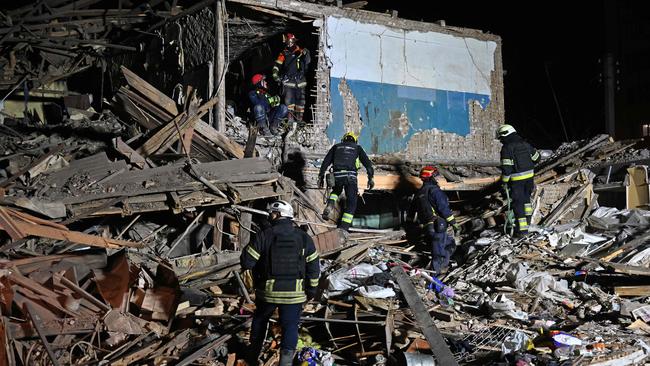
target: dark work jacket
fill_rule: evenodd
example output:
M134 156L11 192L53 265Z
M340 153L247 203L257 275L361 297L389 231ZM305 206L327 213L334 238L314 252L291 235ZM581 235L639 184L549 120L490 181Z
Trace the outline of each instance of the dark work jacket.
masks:
M287 81L296 83L305 82L305 73L311 61L309 50L296 46L292 49L286 48L278 55L273 71L274 73L278 73L283 81Z
M356 172L362 164L367 172L369 178L372 178L374 174L372 163L362 147L356 143L352 142L342 142L332 146L326 155L320 168L319 176L324 176L325 172L330 165L332 165L335 172L338 171L347 171Z
M273 97L265 90L263 89L258 89L254 90L251 90L248 95L252 106L259 105L263 105L265 113L269 113L272 107L269 100Z
M240 259L242 270L252 269L256 292L256 297L264 302L278 304L294 304L306 302L305 289L317 287L320 274L318 253L310 236L299 228L295 227L290 219L281 218L272 222L272 226L262 231L257 235L256 240L247 246L242 252ZM288 244L287 240L292 240L296 245L298 251L290 253L281 252L281 247Z
M501 158L502 182L519 181L533 178L534 174L534 168L535 164L540 158L540 154L528 143L516 133L510 135L500 139L503 144L500 154Z
M433 222L434 219L438 216L442 217L449 223L453 225L455 222L455 218L451 209L450 210L448 199L446 195L432 179L423 180L423 185L415 194L411 210L411 218L416 211L418 214L418 220L420 224L425 225Z

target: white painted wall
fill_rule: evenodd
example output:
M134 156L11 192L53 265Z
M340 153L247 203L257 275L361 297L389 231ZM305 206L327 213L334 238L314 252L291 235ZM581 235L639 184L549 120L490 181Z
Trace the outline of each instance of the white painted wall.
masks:
M330 16L327 20L327 43L326 54L332 65L331 73L332 77L442 90L481 94L491 96L490 80L491 74L494 70L494 53L497 46L496 42L459 37L441 33L399 30L376 24L368 24L345 18Z

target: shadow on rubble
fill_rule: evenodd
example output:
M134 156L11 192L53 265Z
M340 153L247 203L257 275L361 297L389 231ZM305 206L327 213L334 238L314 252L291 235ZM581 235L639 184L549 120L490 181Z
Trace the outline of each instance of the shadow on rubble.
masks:
M287 157L287 161L283 163L279 170L280 173L294 181L296 185L300 190L304 191L306 184L305 178L303 172L306 165L306 161L304 156L301 151L294 151L289 153Z

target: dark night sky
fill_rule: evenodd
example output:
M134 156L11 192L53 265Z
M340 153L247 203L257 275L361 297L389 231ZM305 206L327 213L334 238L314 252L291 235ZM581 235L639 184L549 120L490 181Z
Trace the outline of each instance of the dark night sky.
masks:
M583 6L568 5L570 1L551 1L530 3L494 2L442 2L369 0L368 10L397 9L400 17L431 22L444 18L447 25L478 29L501 36L504 70L506 121L512 124L528 139L543 147L555 147L565 140L565 135L553 95L550 80L556 93L569 140L588 137L605 131L603 100L603 87L599 80L602 67L598 63L605 49L605 31L603 1L595 1Z

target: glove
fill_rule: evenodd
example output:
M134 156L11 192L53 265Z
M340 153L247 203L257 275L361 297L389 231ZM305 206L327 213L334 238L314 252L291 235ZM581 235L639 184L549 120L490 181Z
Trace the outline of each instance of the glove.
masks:
M310 287L305 290L305 291L307 298L308 302L309 301L315 298L317 294L317 290L319 290L315 287Z
M368 190L372 190L374 187L374 181L372 177L369 177L367 186L368 188Z
M454 222L452 226L453 226L454 234L457 235L461 232L461 228L460 224L459 224L455 222Z
M254 287L252 272L251 270L244 270L242 274L242 280L245 286L249 291L253 289Z
M280 103L280 97L278 96L273 96L271 97L267 97L268 102L271 107L275 107L279 105Z
M319 175L318 178L318 188L321 189L324 187L324 177L323 175Z
M509 187L508 189L508 184L507 182L503 182L502 184L502 188L504 193L508 191Z

